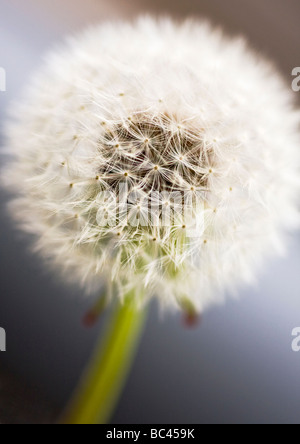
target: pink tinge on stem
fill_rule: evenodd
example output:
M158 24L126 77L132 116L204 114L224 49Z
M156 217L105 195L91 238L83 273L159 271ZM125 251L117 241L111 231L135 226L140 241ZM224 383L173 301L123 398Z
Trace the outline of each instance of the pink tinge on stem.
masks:
M91 328L95 326L99 319L100 315L100 313L92 309L93 310L89 310L83 317L82 322L83 326L87 328Z
M201 313L191 312L185 312L183 315L183 324L185 328L192 329L196 328L200 326L202 320L202 316Z

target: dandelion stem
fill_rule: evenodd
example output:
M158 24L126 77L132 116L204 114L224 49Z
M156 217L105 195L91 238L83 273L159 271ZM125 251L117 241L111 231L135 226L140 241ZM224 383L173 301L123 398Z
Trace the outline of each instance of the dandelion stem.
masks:
M125 303L117 308L113 316L112 321L104 339L100 341L93 359L90 366L87 370L80 387L62 421L63 424L108 424L122 390L132 362L143 328L146 317L146 311L137 309L132 297L128 297Z

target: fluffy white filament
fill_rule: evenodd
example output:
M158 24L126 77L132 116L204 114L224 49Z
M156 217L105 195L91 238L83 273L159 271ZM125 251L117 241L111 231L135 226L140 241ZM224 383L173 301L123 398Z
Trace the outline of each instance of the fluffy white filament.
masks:
M89 292L96 291L104 282L122 297L133 290L138 300L144 302L155 295L167 307L182 306L187 300L199 311L220 300L240 284L251 282L266 255L282 249L285 232L298 224L299 162L299 113L293 109L292 94L270 64L249 50L243 39L229 39L203 22L188 22L177 24L169 20L156 21L148 17L132 24L116 23L95 27L69 40L66 46L50 55L45 66L33 83L26 100L14 109L14 116L7 133L7 148L13 156L4 170L5 183L14 194L10 211L20 227L33 235L36 250L61 272L65 280L80 284ZM121 218L119 211L115 224L108 223L115 213L121 186L127 185L126 199L130 217L140 222L149 209L149 200L156 200L157 218L146 223L128 224L128 214ZM190 202L190 219L182 221L167 193L174 192L194 194ZM171 224L162 224L162 208L169 205L174 212ZM196 222L200 230L191 237L186 230ZM110 201L108 193L115 193L118 199ZM129 192L135 192L137 197L130 201Z

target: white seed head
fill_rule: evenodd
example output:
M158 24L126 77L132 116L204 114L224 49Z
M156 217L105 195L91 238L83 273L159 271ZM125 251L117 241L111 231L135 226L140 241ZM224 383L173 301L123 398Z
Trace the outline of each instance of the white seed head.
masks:
M299 112L294 110L292 95L271 64L249 50L243 39L229 39L206 23L189 21L179 24L166 20L143 18L132 24L117 23L98 26L69 40L65 47L49 56L46 65L36 77L25 100L13 109L14 115L7 132L7 149L13 156L2 172L6 185L13 193L11 212L21 229L33 235L36 250L70 282L79 283L89 292L97 290L105 281L108 288L114 287L121 298L133 290L141 304L156 295L166 307L184 306L187 300L196 310L202 310L211 304L220 301L240 284L252 281L265 256L282 248L285 232L298 225L299 161Z

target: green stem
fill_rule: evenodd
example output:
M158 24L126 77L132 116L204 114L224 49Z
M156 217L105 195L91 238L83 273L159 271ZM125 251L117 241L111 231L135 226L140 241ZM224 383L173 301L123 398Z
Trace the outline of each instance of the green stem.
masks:
M73 400L62 421L63 424L106 424L110 419L124 385L132 363L145 320L145 310L137 310L132 298L128 297L123 305L118 307L105 338L100 343L96 350L96 353L79 389Z

